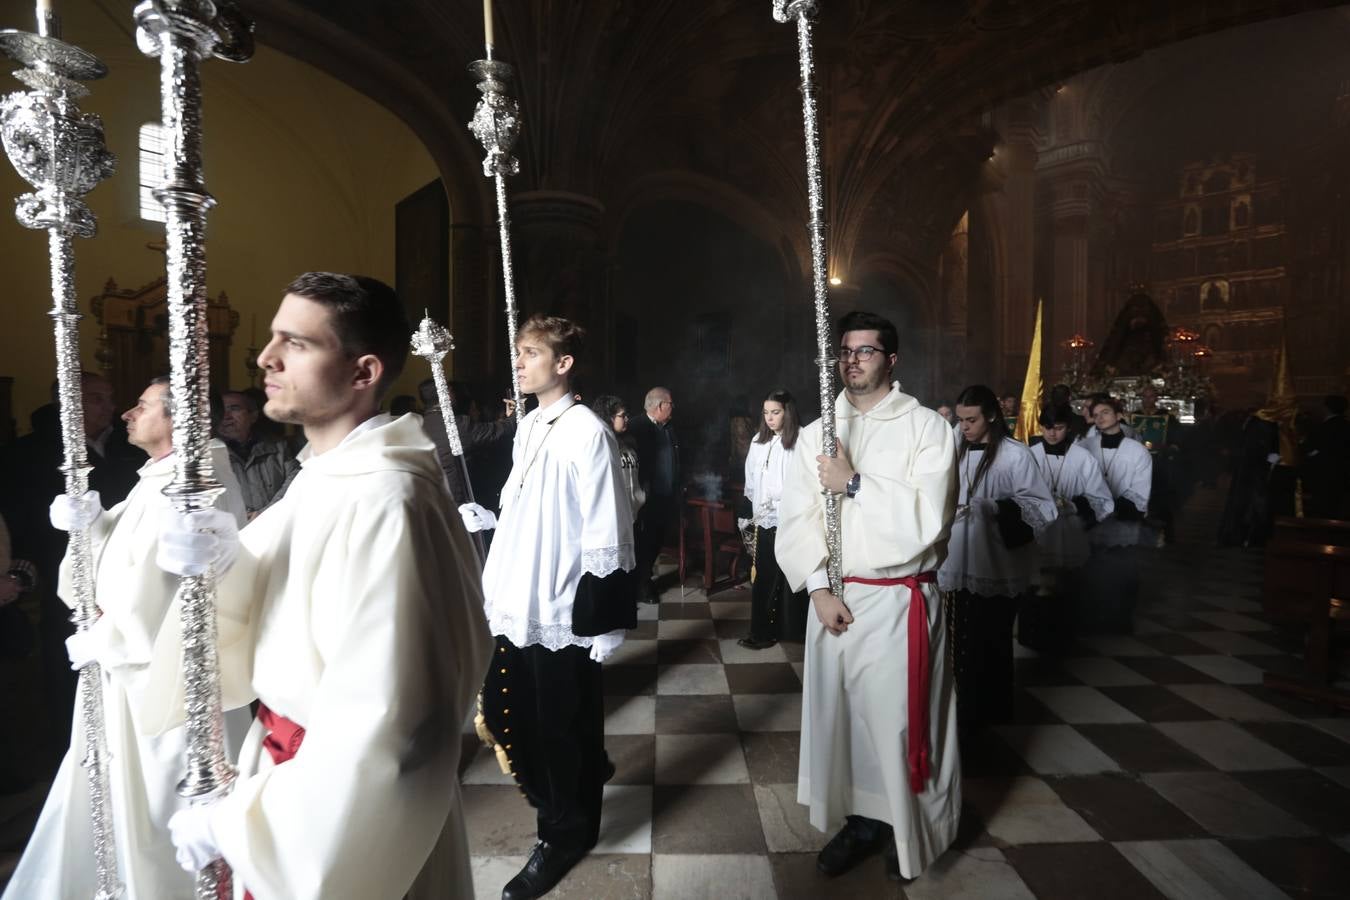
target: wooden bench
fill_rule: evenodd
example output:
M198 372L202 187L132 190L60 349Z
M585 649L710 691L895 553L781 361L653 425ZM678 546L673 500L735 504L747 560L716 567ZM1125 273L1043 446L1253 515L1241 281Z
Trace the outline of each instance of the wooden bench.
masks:
M1263 586L1263 609L1272 621L1308 628L1304 657L1305 677L1297 678L1267 672L1263 678L1268 687L1350 710L1350 692L1335 689L1327 685L1332 676L1331 649L1332 636L1338 622L1350 620L1350 522L1335 520L1276 517L1273 538L1266 544Z
M710 594L717 588L733 586L742 580L739 570L745 549L736 520L734 505L728 501L687 498L681 517L679 558L681 585L684 581L690 546L696 539L703 561L702 585L705 591ZM727 579L719 582L715 575L718 554L729 556Z

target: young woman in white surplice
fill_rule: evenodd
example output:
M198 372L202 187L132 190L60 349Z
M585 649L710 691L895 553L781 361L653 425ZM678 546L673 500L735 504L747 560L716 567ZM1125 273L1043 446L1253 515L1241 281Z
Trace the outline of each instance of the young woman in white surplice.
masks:
M177 867L167 825L170 815L187 804L175 791L185 769L185 732L180 726L159 734L161 723L140 715L140 699L151 686L154 666L176 642L180 628L179 605L173 601L179 580L156 566L154 558L160 527L174 511L162 491L173 479L175 461L170 442L171 420L166 406L167 384L150 384L134 408L124 415L130 441L150 453L128 498L104 513L97 507L97 493L72 503L59 496L53 510L54 524L64 529L72 525L55 507L65 502L75 516L96 516L88 525L94 571L95 599L103 613L94 628L70 644L72 655L96 659L101 666L113 820L120 878L128 898L188 900L194 896L194 878ZM76 701L71 747L62 762L27 847L5 890L4 900L64 900L93 897L97 887L86 770L80 765L85 755L80 698ZM215 477L227 488L215 503L242 524L246 516L242 496L223 443L210 442ZM226 715L232 761L251 718L246 705ZM72 608L75 603L69 557L62 563L58 593Z
M1038 579L1035 537L1057 518L1056 505L1028 447L1008 437L1006 423L994 392L981 384L964 389L956 404L962 440L958 455L959 501L947 557L937 576L942 589L953 592L954 659L958 697L958 711L963 728L1011 721L1013 701L1012 629L1019 599Z
M773 647L781 639L797 641L804 637L806 595L791 591L776 560L774 549L778 523L778 509L783 491L784 474L792 462L800 429L796 401L788 391L779 390L770 393L763 403L761 426L749 447L744 468L744 496L750 507L751 517L738 520L741 529L754 528L755 575L751 590L750 633L737 642L753 651Z

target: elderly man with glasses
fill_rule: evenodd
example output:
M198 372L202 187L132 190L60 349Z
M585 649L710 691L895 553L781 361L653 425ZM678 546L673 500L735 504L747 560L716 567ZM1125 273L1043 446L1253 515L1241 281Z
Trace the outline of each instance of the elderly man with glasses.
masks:
M644 403L644 415L636 417L629 425L637 446L640 485L646 499L637 519L635 535L638 580L641 601L649 603L659 603L659 594L652 578L654 565L667 534L679 511L681 474L679 441L671 422L673 411L673 398L669 389L657 386L647 392Z

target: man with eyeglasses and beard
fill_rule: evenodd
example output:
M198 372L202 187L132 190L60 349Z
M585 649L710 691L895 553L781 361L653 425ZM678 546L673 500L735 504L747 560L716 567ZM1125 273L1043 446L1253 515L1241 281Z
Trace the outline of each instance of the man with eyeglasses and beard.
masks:
M913 879L938 858L955 839L960 812L960 775L953 682L946 661L947 637L935 575L943 561L957 502L952 425L901 390L891 376L897 360L898 334L890 321L868 312L852 312L841 320L839 369L845 386L834 407L839 441L836 457L821 456L822 430L819 420L802 429L793 462L785 474L776 548L777 561L793 590L809 589L815 616L807 624L798 796L817 830L846 816L846 825L818 855L817 866L827 877L839 875L881 850L890 879ZM844 597L834 595L828 582L823 489L840 495Z

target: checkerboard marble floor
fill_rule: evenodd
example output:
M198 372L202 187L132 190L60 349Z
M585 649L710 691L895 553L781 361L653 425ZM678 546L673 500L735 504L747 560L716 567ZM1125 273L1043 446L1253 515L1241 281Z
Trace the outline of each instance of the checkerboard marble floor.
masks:
M886 881L879 856L836 881L815 870L815 854L831 836L814 831L795 797L803 646L788 643L757 653L736 646L749 624L748 592L734 589L707 597L697 590L667 590L659 607L642 606L640 626L606 667L607 747L619 771L607 789L600 845L550 896L585 898L1047 898L1217 898L1344 897L1350 894L1350 718L1269 691L1260 685L1263 670L1298 671L1297 638L1276 631L1260 615L1261 552L1213 548L1216 494L1198 494L1180 525L1179 544L1148 554L1135 635L1084 638L1070 657L1054 663L1019 647L1017 720L965 749L963 832L956 846L918 880L902 886ZM477 896L492 899L523 863L534 840L532 811L485 751L479 750L463 778Z
M606 667L607 747L619 770L606 789L601 843L550 896L582 898L983 898L1216 898L1344 897L1350 894L1350 718L1268 691L1260 685L1263 670L1298 671L1298 640L1264 622L1259 606L1261 553L1212 547L1219 494L1198 493L1179 524L1179 544L1148 555L1135 635L1087 638L1062 662L1045 661L1019 648L1017 720L963 749L965 806L959 843L919 879L902 887L885 880L879 856L834 882L816 873L814 855L829 837L812 829L795 799L803 647L789 643L755 653L736 646L748 625L748 591L668 591L659 607L642 606L640 626ZM494 898L521 865L534 841L534 814L487 753L466 737L472 755L463 776L475 884L479 897ZM40 786L0 801L0 885L5 881L46 791Z

